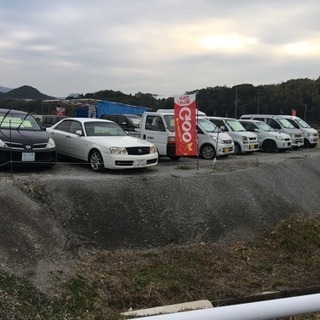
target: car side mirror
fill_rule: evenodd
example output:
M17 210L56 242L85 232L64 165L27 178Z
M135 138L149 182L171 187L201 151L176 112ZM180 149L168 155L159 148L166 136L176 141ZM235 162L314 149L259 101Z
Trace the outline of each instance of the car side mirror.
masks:
M83 134L82 130L76 130L75 134L79 136L83 136Z
M224 126L220 126L220 130L225 132L226 130L227 132L227 128Z

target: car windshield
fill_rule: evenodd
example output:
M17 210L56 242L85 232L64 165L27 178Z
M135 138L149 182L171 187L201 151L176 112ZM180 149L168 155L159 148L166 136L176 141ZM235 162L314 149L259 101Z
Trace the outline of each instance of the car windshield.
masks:
M90 122L86 122L84 125L87 137L88 136L124 136L128 135L121 129L121 127L116 124L112 122L104 122L100 121L95 122L91 121Z
M296 118L295 121L301 126L299 127L306 128L311 128L311 126L303 120L299 118Z
M264 122L256 122L256 125L262 130L266 132L271 132L275 131L271 126Z
M246 131L244 127L242 125L238 120L226 120L226 122L229 126L232 131L237 132L241 132Z
M40 131L41 129L37 121L30 115L21 113L7 112L1 112L0 115L0 129L12 129L27 130L31 130L35 131L36 130Z
M198 119L198 126L203 130L209 133L218 132L219 130L219 129L215 124L210 121L206 119Z
M132 123L135 127L139 127L140 126L141 118L140 116L136 115L127 115L127 117Z
M286 119L279 119L279 121L282 125L284 128L292 129L296 128Z

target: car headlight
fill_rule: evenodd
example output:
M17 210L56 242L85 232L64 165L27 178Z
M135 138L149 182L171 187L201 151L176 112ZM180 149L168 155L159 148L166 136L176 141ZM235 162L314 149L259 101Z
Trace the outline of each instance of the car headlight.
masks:
M0 147L5 148L9 148L7 144L5 144L0 138Z
M220 138L212 137L212 138L215 143L222 144L223 142Z
M120 147L111 147L110 150L111 153L115 154L126 155L128 154L126 148Z
M55 143L53 139L51 138L49 138L49 140L47 144L46 149L53 148L55 148Z
M151 154L156 153L158 152L156 147L155 146L151 146L150 148L150 152Z
M277 134L276 139L282 141L284 139L282 135L278 135Z
M292 133L290 134L291 138L294 138L295 136L296 135Z
M310 137L311 137L311 133L308 133L307 136Z
M242 138L243 142L247 142L248 141L248 137L244 136L242 136Z

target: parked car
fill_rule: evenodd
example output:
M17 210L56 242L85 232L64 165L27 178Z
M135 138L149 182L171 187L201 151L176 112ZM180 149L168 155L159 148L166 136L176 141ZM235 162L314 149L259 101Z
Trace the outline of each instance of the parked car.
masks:
M286 151L292 147L292 141L290 135L276 131L266 123L262 121L254 120L248 120L240 119L239 121L247 131L253 132L257 134L259 143L259 148L266 152L272 153L276 151Z
M141 119L141 115L131 114L104 114L99 118L110 120L118 124L125 131L130 135L138 137L139 135L139 131Z
M55 124L61 120L65 118L67 118L67 116L57 115L41 115L41 118L39 115L39 123L45 128L50 127Z
M296 116L284 115L282 116L287 119L294 127L301 130L304 138L304 147L307 148L313 148L317 146L318 140L319 135L317 130L313 128L307 123L302 119Z
M279 132L281 132L289 134L292 140L292 147L294 148L298 148L302 147L304 143L303 134L301 130L295 128L285 117L281 115L263 114L245 114L240 117L240 119L251 119L263 121L271 126L271 127Z
M256 134L252 132L248 132L237 119L231 118L216 117L208 116L207 119L208 119L222 130L223 132L227 132L231 137L234 143L234 153L236 154L251 153L259 149L258 139Z
M151 143L134 137L128 136L119 125L109 120L90 118L65 118L53 126L46 129L47 134L55 141L58 154L75 158L89 162L92 170L102 172L105 168L110 169L119 169L142 168L154 166L158 163L158 155L156 147Z
M9 109L0 109L0 163L3 165L11 163L15 165L21 164L25 165L46 166L53 166L56 162L56 150L54 141L46 134L35 119L28 113L22 111Z

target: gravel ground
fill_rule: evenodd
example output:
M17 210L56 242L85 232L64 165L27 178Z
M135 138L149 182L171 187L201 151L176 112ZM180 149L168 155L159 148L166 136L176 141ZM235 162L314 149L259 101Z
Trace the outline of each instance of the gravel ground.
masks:
M71 268L74 260L94 250L115 249L154 248L172 244L185 244L202 241L225 242L241 240L250 240L262 231L272 226L291 215L301 215L305 216L318 214L320 205L320 169L319 164L320 148L294 150L283 153L266 154L261 152L218 159L214 162L192 158L183 158L176 162L172 162L164 158L160 160L159 165L145 170L107 171L102 174L92 172L86 164L79 164L65 159L50 170L0 170L0 215L2 222L0 229L0 270L18 275L28 275L42 288L49 286L48 275L56 270Z

